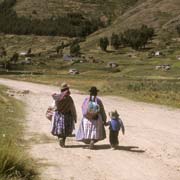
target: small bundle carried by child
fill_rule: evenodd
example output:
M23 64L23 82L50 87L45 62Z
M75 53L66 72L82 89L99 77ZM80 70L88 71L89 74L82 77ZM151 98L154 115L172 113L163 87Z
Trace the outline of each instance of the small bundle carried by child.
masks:
M94 120L98 119L98 115L100 111L100 106L97 102L97 98L96 100L95 96L91 96L87 105L87 111L86 115L87 119L92 120L93 119Z

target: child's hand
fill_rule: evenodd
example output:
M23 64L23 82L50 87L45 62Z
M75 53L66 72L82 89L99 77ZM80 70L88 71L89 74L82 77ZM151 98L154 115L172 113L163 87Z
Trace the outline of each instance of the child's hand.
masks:
M110 124L108 122L104 122L104 126L108 126Z

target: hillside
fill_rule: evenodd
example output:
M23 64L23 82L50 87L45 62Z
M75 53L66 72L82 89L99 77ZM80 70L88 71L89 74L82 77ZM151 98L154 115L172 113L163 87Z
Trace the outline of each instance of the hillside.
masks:
M164 39L168 40L171 37L177 37L176 27L180 22L180 1L178 0L141 0L121 15L118 16L110 26L104 29L102 29L89 36L87 40L82 46L86 49L90 49L96 46L93 45L98 43L100 37L106 36L110 37L111 36L113 32L118 33L119 33L130 28L135 28L140 26L143 24L145 24L151 27L155 28L156 35L157 35L156 39L160 39L164 41Z
M14 8L19 16L26 16L30 17L43 19L44 18L48 18L54 16L59 16L64 15L68 13L80 13L89 17L100 17L104 15L108 17L112 17L117 16L122 13L131 6L133 6L139 0L43 0L39 1L33 0L17 0L17 2L15 8Z
M69 0L43 0L39 1L33 0L18 0L14 8L19 16L25 16L37 18L48 18L54 16L59 16L63 14L75 12L81 13L87 16L92 16L99 17L105 15L108 17L113 17L115 20L112 27L118 30L123 28L132 27L136 26L143 23L156 28L173 28L175 24L179 23L180 15L180 0L102 0Z
M172 28L173 25L179 23L178 18L179 20L180 13L179 8L180 10L180 1L178 0L146 0L135 7L128 11L120 17L117 20L114 24L114 26L119 25L120 28L125 28L129 26L132 27L136 26L140 24L147 24L147 25L155 27L157 29L164 28Z
M27 34L46 35L69 36L87 36L96 31L100 36L112 34L112 32L119 32L129 28L136 27L145 24L156 29L156 33L160 32L166 35L173 32L173 36L176 36L176 26L179 24L180 14L179 10L180 6L180 0L102 0L74 0L76 1L68 0L43 0L39 1L31 0L7 0L4 2L11 2L8 8L9 13L1 7L1 31L7 34ZM7 21L11 21L10 26L5 25ZM15 10L15 13L11 10Z

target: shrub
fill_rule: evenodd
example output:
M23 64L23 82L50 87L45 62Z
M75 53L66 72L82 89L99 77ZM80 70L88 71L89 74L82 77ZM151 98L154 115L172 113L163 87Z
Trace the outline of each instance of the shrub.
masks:
M109 41L107 37L102 37L102 39L101 37L99 41L100 45L99 43L101 49L104 51L108 50L107 49L108 44L109 46Z

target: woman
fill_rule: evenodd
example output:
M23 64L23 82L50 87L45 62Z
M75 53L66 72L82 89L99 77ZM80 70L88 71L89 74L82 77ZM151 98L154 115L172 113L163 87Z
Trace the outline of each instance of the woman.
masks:
M66 137L71 136L75 126L74 123L76 123L77 119L76 111L74 103L72 97L71 98L70 93L69 86L65 83L64 82L61 86L61 93L59 94L53 94L52 96L55 102L55 111L52 120L52 129L51 133L55 136L58 136L59 140L59 143L61 147L65 147L65 143Z
M89 144L89 148L92 149L94 148L94 143L101 140L105 139L106 137L105 131L104 124L106 124L106 114L102 102L97 96L97 94L99 90L95 87L91 87L90 91L89 89L90 95L90 96L86 98L85 99L82 106L83 119L82 120L79 129L77 133L76 138L79 141L81 141L87 144Z

